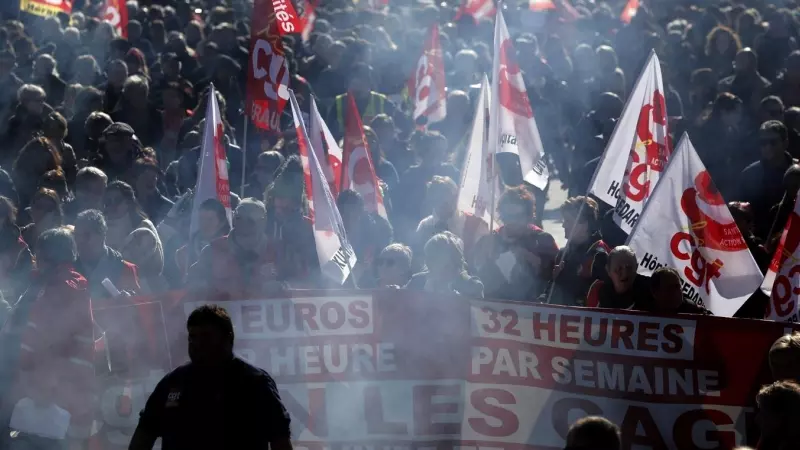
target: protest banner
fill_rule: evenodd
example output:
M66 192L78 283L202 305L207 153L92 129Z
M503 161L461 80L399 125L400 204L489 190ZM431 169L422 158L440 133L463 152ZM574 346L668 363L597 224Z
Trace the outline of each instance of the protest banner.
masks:
M400 290L377 291L293 291L277 299L248 299L218 302L228 310L236 327L236 354L269 372L275 379L290 415L295 449L445 449L486 447L512 449L562 449L569 423L588 414L602 414L620 425L625 449L636 445L659 449L731 448L754 439L748 432L754 422L754 396L761 385L770 381L766 358L772 342L784 333L785 323L686 315L668 317L625 311L574 308L525 303L474 300ZM182 300L174 293L162 301L174 365L186 361L185 320L193 309L214 300L188 294ZM109 406L120 405L111 400L129 392L132 409L141 408L163 367L148 367L137 372L151 374L126 389L112 383L101 396ZM129 436L135 423L135 415L124 418L114 409L105 410L104 435ZM148 339L130 334L130 339Z
M72 12L72 2L69 0L20 0L19 7L20 12L24 12L43 17L54 16L60 13L69 14Z

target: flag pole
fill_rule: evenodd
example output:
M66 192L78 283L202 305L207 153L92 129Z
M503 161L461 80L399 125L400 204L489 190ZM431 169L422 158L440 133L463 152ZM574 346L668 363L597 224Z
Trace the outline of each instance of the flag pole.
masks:
M248 129L249 117L246 113L243 118L245 118L243 132L243 141L241 146L243 159L242 162L241 187L240 188L240 199L244 199L245 183L246 178L247 158L247 139Z

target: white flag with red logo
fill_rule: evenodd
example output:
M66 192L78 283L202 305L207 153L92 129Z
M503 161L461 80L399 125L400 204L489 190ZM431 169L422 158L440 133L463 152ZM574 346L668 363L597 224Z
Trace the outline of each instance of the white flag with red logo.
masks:
M490 97L488 79L484 76L472 126L466 157L464 163L457 204L458 211L474 216L483 220L487 227L493 223L498 226L497 221L492 221L493 207L492 195L499 196L502 192L502 187L498 184L499 178L494 166L494 154L489 152L488 144L488 128Z
M377 213L384 218L387 218L379 183L363 131L363 127L360 114L355 103L353 95L348 92L345 122L345 127L342 180L341 190L349 189L359 193L364 201L365 209L369 212Z
M229 186L228 166L224 141L224 129L215 93L215 89L212 84L208 92L208 99L205 118L205 122L197 180L193 199L190 229L190 236L193 236L198 229L199 211L203 202L209 199L217 199L225 208L229 224L231 219L230 184Z
M310 123L310 142L321 164L332 195L337 199L342 175L342 151L323 119L312 96L311 100Z
M495 26L493 71L491 91L492 95L489 136L489 149L491 153L512 153L518 155L524 180L540 189L544 189L548 182L548 171L544 158L543 147L534 116L512 42L502 13L497 13Z
M454 19L455 21L459 20L462 16L467 15L472 16L476 22L482 19L491 17L495 15L497 11L493 0L466 0L461 5Z
M636 83L604 152L589 188L589 192L605 203L615 208L614 220L624 232L629 234L640 218L643 209L659 179L670 156L672 148L668 132L666 106L660 64L655 52L651 52L650 56Z
M675 268L681 274L684 297L705 306L717 316L731 317L760 285L763 277L738 228L726 204L685 133L645 208L641 218L629 237L628 244L636 252L639 261L638 274L650 276L656 268L663 266Z
M786 224L778 247L775 252L768 271L760 289L770 298L764 318L769 320L798 323L798 303L800 299L800 197L799 195L794 208Z
M293 92L290 91L290 99L296 132L300 157L304 171L306 195L308 199L309 213L313 226L317 252L322 273L340 285L344 283L349 276L356 262L356 256L347 239L343 222L317 156L318 152L314 149L308 150L312 145L305 127L298 104Z
M128 15L126 3L124 0L106 0L103 12L103 19L115 28L117 35L127 39Z
M418 61L414 72L408 81L408 92L412 96L414 104L412 118L415 122L421 117L427 117L427 124L435 123L444 119L446 115L446 86L443 56L439 40L439 32L438 25L434 24L424 50Z

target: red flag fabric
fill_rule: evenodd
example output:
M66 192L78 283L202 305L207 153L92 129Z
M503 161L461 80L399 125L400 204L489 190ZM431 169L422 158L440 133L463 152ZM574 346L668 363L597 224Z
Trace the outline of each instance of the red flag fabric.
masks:
M303 42L306 43L310 40L311 33L313 32L314 25L316 18L316 6L319 0L313 2L306 0L303 15L300 19L300 23L301 37Z
M553 0L529 0L529 9L532 11L545 11L552 10L556 9L556 5L554 4Z
M289 74L285 59L281 37L301 30L301 22L290 1L282 0L255 0L251 32L250 55L247 85L247 107L248 115L256 126L265 130L275 130L279 128L281 115L288 100Z
M628 0L628 1L622 12L620 16L620 20L625 23L630 23L632 19L636 14L638 10L640 4L639 0Z
M415 70L408 81L407 87L413 101L414 108L412 117L415 122L421 117L427 117L427 124L435 123L444 119L446 115L446 86L443 56L439 39L439 31L438 26L434 24L432 28L424 50L418 61Z
M349 189L356 191L362 196L366 210L387 218L382 196L373 163L363 131L361 116L358 110L352 93L347 94L347 108L345 120L345 129L343 163L345 169L342 172L342 190Z
M199 171L193 201L190 228L190 236L194 236L198 228L200 206L208 199L217 199L225 208L229 223L232 217L230 198L230 189L227 160L224 142L224 129L213 85L209 88L205 125L201 150Z
M458 11L454 20L459 20L462 16L467 15L472 16L475 21L486 18L495 16L496 10L493 0L466 0L466 2L462 4Z
M103 19L114 27L118 35L127 39L128 16L126 4L124 0L106 0Z

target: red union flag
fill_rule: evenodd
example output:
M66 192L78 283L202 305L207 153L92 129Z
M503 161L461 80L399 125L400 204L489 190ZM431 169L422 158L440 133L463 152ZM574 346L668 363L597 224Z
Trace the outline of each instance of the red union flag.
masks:
M339 188L341 184L342 172L342 162L343 156L342 151L323 119L318 109L315 101L312 96L311 102L310 127L310 143L322 165L324 174L334 198L338 198Z
M225 208L228 221L231 222L231 208L227 158L224 143L224 130L213 84L208 92L208 99L197 181L193 198L190 232L191 237L198 229L200 205L208 199L217 199Z
M684 295L699 304L703 304L716 315L731 317L761 284L762 276L726 204L685 133L636 226L629 237L628 245L635 250L639 258L638 274L650 275L658 267L664 266L676 268L681 275Z
M665 167L672 149L667 127L667 112L663 94L664 90L659 60L655 52L652 52L627 101L625 109L609 141L590 185L589 192L608 205L615 207L614 220L624 232L630 233L640 217L642 210Z
M71 14L72 10L72 0L21 0L19 6L20 11L43 17L52 16L62 13L67 14Z
M415 121L423 116L427 118L427 124L435 123L444 119L446 114L446 86L444 66L439 38L439 29L435 23L432 28L424 50L418 61L414 72L408 81L407 85L409 94L412 95L414 106L412 119Z
M518 155L523 179L539 189L544 189L548 182L549 175L544 158L543 147L520 68L516 61L517 57L502 13L498 13L496 17L494 40L494 54L491 92L492 96L488 142L490 153L510 153Z
M634 16L637 14L639 6L639 0L628 0L628 1L623 10L620 16L620 20L625 23L630 23Z
M488 18L494 16L497 10L494 4L493 0L466 0L460 7L454 20L459 20L462 16L467 15L471 16L476 22L484 18Z
M127 39L128 16L126 4L124 0L106 0L103 19L114 27L118 35Z
M352 93L348 93L345 122L345 129L342 180L341 190L350 189L357 192L362 196L366 210L378 214L384 218L387 218L381 191L372 161L367 142L364 136L361 116L358 110Z
M301 37L303 42L305 43L309 42L311 34L313 31L316 18L316 7L319 0L313 3L309 0L305 0L305 6L303 9L303 14L300 20Z
M761 287L762 291L770 297L764 319L796 323L798 322L798 303L800 292L800 195L794 209L785 226L779 245L776 250L768 271Z
M290 98L297 137L300 157L303 167L305 178L305 186L314 233L317 252L322 273L340 285L344 284L351 272L356 262L356 255L348 242L343 222L317 156L318 152L314 149L310 149L311 143L294 94L290 90Z
M289 73L284 54L281 36L301 30L301 22L289 0L255 0L253 13L250 48L250 58L248 66L247 95L246 103L248 115L256 126L265 130L278 130L282 112L288 100Z

